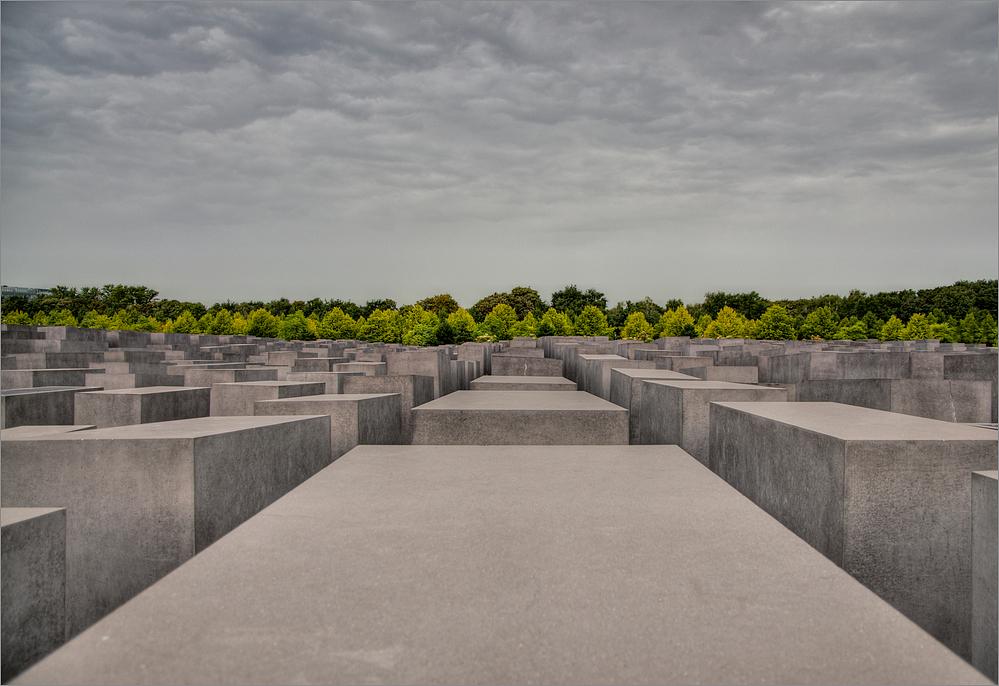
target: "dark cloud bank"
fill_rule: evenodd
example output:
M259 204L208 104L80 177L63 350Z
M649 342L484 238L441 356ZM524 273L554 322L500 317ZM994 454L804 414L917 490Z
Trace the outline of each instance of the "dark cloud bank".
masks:
M467 306L491 292L528 284L546 296L570 282L604 291L611 300L678 297L698 302L706 290L757 291L772 298L938 286L960 279L996 278L999 261L997 6L996 2L335 3L65 3L3 2L2 11L2 279L8 285L143 283L169 297L204 301L294 298L395 299L403 303L447 291Z

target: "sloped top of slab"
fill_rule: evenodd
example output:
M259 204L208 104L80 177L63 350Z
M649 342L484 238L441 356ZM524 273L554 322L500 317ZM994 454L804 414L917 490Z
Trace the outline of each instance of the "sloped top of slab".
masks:
M608 410L627 412L626 409L583 391L524 391L509 390L505 391L457 391L412 409L413 412L424 412L436 410L503 411Z
M211 387L177 386L146 386L148 387L125 388L94 391L92 394L97 395L151 395L165 393L188 393L194 391L209 391Z
M683 373L670 370L665 370L634 368L624 368L616 367L612 369L612 375L617 374L621 374L636 379L676 380L679 381L701 381L695 377Z
M502 383L514 383L527 385L529 384L548 385L555 384L576 386L575 382L560 376L516 376L494 375L479 376L474 381L479 384Z
M291 422L300 421L313 417L321 417L328 420L326 415L272 416L234 416L204 417L170 421L103 428L44 436L4 436L4 440L35 440L58 441L151 439L187 439L245 430Z
M971 667L676 446L359 446L20 676L17 683L763 683L989 683Z
M702 380L695 378L689 380L655 379L651 379L645 380L649 383L668 386L688 390L745 390L747 389L778 392L785 389L752 384L710 380Z
M716 404L817 433L849 441L918 441L997 440L996 432L966 424L955 423L832 402L720 402Z

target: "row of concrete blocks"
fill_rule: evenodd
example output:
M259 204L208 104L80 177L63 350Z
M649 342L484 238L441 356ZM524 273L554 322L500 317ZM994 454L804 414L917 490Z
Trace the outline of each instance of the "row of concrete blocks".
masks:
M545 345L561 359L549 361L561 363L565 377L577 383L577 387L605 399L611 398L610 372L612 368L675 371L701 380L767 385L785 389L789 401L836 402L942 420L966 423L996 423L999 404L997 397L997 356L994 350L974 353L951 353L920 351L800 352L778 356L749 355L744 365L715 366L712 356L679 356L670 351L652 351L651 345L633 342L583 343L545 340ZM645 360L640 353L663 353Z
M313 476L28 670L10 683L674 683L991 683L978 672L676 446L360 446ZM73 525L71 512L52 510L2 511L4 597L32 598L22 630L36 632L59 606L60 573L70 573L69 558L62 559ZM974 558L992 565L980 571L991 584L994 620L997 480L994 473L973 475ZM31 556L38 574L29 588L15 571Z

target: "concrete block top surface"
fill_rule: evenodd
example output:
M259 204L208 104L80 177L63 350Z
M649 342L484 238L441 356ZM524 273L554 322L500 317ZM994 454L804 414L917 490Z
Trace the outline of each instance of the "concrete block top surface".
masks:
M744 390L749 389L767 391L767 390L776 391L783 390L754 384L750 384L721 381L715 381L695 379L686 380L682 379L653 379L643 379L647 382L676 388L686 390Z
M5 440L15 438L39 438L59 434L75 432L94 429L97 425L84 425L52 425L46 426L24 425L7 429L0 430L0 439Z
M231 416L207 417L103 428L44 436L4 436L5 440L87 441L96 440L128 440L132 439L151 440L176 439L191 439L231 432L241 431L308 419L305 414L291 417Z
M209 387L160 386L147 386L149 387L128 388L114 389L95 391L92 395L143 395L189 393L199 390L210 390Z
M457 391L417 407L413 408L413 412L424 412L437 410L494 411L596 410L628 412L621 407L583 391L511 391Z
M358 402L366 399L383 397L393 395L400 395L397 393L346 393L342 394L331 394L315 395L280 399L256 401L255 405L275 405L279 404L286 405L307 405L311 403L318 404L333 402L338 402L342 403L351 402Z
M81 392L102 391L104 387L98 386L44 386L40 387L15 389L4 389L0 391L0 395L5 396L42 393L71 391L76 392Z
M263 380L261 381L252 381L214 384L218 387L288 387L297 386L312 386L313 382L290 380ZM337 372L319 372L322 373L331 373L335 374Z
M715 404L817 433L849 441L966 441L997 440L997 432L971 425L944 421L832 402L719 402Z
M670 370L631 368L613 368L612 375L622 375L637 379L673 380L682 381L693 381L704 382L690 375Z
M5 527L12 526L24 521L66 510L63 508L19 507L10 508L4 507L0 509L0 526Z
M983 676L675 446L359 446L17 678L14 683L683 683L989 683Z
M499 384L541 385L550 385L555 384L575 387L576 383L560 376L501 376L488 375L479 377L474 382L480 385Z

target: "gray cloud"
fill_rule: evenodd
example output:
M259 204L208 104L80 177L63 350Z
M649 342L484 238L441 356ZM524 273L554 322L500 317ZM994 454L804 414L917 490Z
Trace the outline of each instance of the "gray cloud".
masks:
M89 285L125 281L128 273L167 296L207 301L279 297L395 298L405 303L446 290L467 305L496 290L531 284L545 295L569 283L598 287L613 299L682 297L696 302L706 290L757 290L770 297L939 285L963 278L995 278L997 241L997 6L991 2L808 2L468 3L378 2L2 3L2 266L4 283Z

